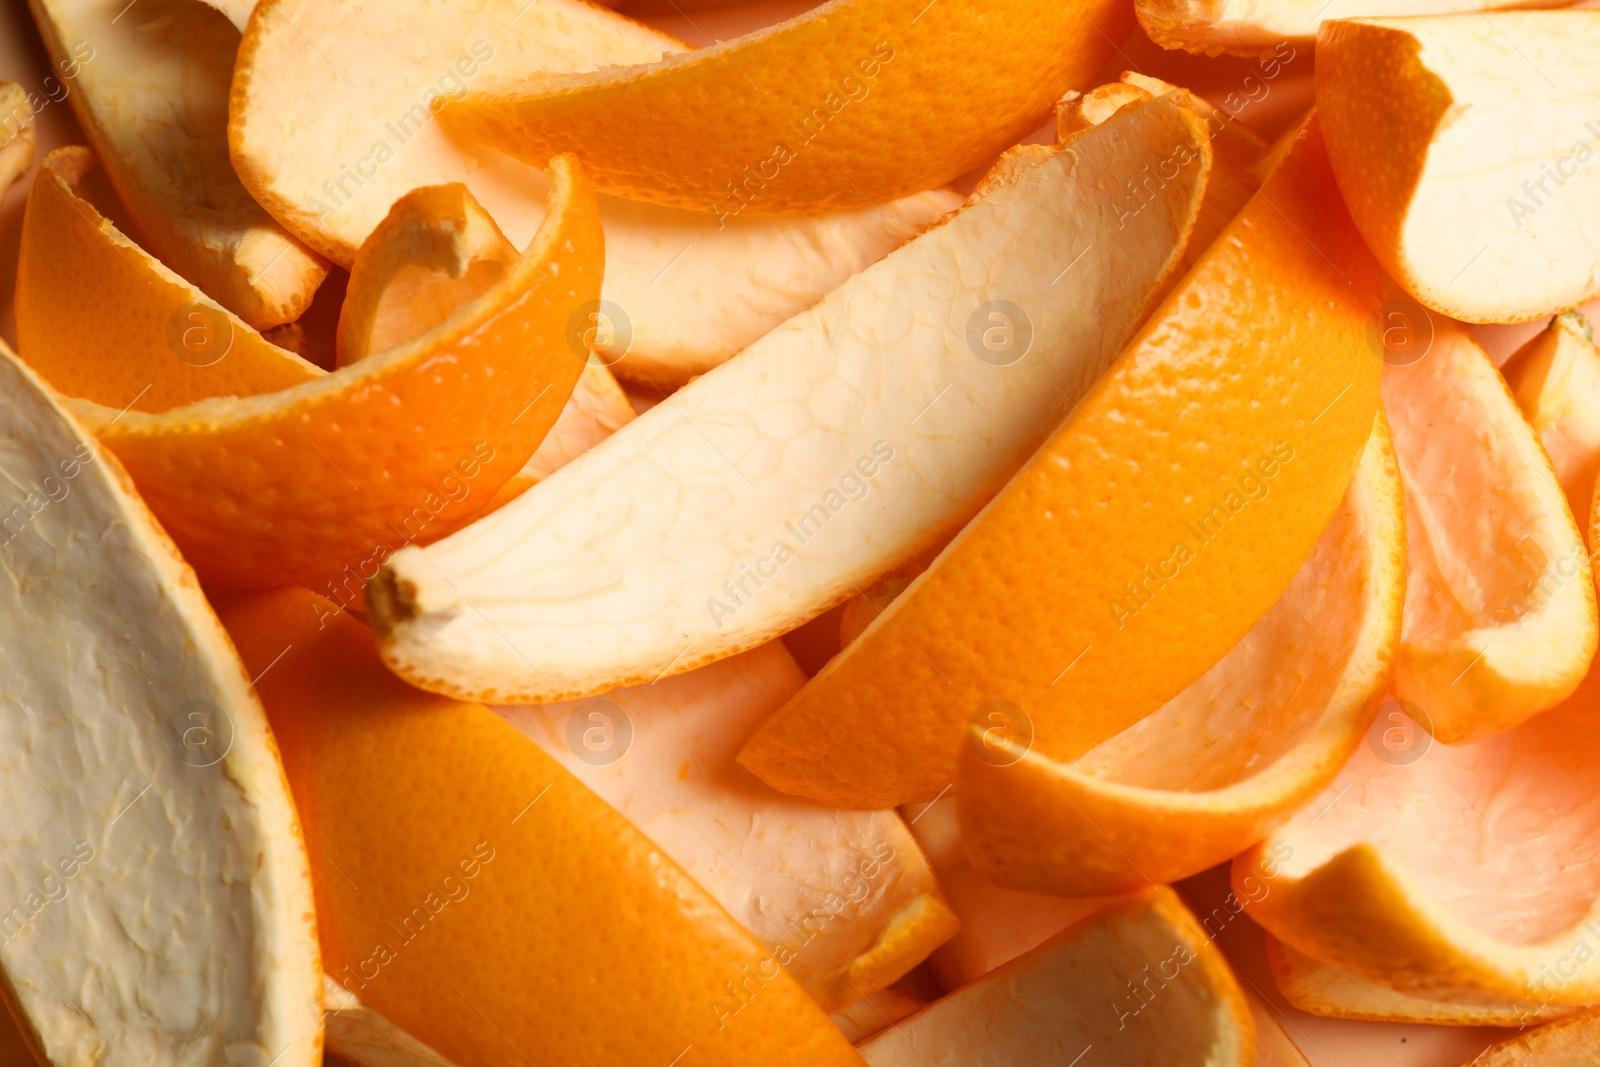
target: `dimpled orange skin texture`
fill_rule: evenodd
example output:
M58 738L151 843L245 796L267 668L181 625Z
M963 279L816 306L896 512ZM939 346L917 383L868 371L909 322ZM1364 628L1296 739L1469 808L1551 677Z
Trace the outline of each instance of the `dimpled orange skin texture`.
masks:
M436 331L297 388L241 401L223 400L160 415L131 412L91 426L126 467L147 502L205 582L226 587L263 588L310 580L349 567L364 580L390 552L413 540L437 538L472 519L527 461L559 414L584 367L566 337L573 313L599 293L604 247L594 195L574 164L558 161L551 210L531 252L459 319L449 320Z
M73 191L98 164L92 152L83 147L65 147L49 153L30 192L23 223L15 302L19 354L59 392L119 409L131 404L134 410L159 411L212 396L281 389L322 376L320 369L271 344L120 235L111 235L112 225ZM181 344L182 329L224 329L223 322L233 325L232 345L223 359L202 368L177 357L168 329L176 317ZM200 323L189 318L184 306L199 301L209 309Z
M1149 714L1199 676L1239 641L1286 588L1336 509L1373 423L1381 365L1366 338L1367 322L1380 303L1379 269L1342 209L1314 116L1271 177L1047 444L923 575L753 737L739 759L780 790L847 807L889 806L932 798L952 782L965 724L989 700L1012 700L1031 718L1038 748L1053 759L1070 759ZM1266 495L1231 513L1207 544L1190 527L1235 492L1246 474L1267 487ZM1157 574L1183 542L1192 556L1161 584L1144 579L1145 566ZM1143 582L1142 607L1123 583ZM1257 465L1275 458L1275 474L1262 479Z
M541 79L524 89L469 94L446 106L440 117L466 134L540 167L557 152L576 152L600 188L629 198L723 214L781 214L855 208L941 185L991 159L1040 124L1064 90L1085 85L1133 23L1127 0L835 0L798 17L748 36L646 65Z
M372 1008L455 1063L500 1067L561 1063L637 1067L645 1064L741 1067L761 1063L860 1067L862 1060L787 972L772 974L769 955L678 867L613 810L491 710L411 689L387 671L366 628L308 590L287 588L263 593L223 594L218 609L257 684L276 735L310 852L325 969ZM724 985L746 982L742 1009L717 1013L737 1006Z

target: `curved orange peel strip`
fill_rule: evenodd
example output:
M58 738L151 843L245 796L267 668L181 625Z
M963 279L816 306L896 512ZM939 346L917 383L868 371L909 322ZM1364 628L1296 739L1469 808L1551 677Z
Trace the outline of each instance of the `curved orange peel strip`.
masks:
M1568 697L1588 669L1597 645L1596 599L1587 552L1544 449L1484 351L1462 326L1432 315L1432 346L1410 364L1389 363L1381 389L1406 490L1408 571L1404 622L1393 687L1395 697L1420 707L1434 736L1450 744L1468 742L1515 725Z
M226 132L229 92L240 35L224 16L200 3L169 4L154 12L72 0L31 0L29 6L52 63L65 82L66 98L105 169L106 175L134 220L141 242L166 264L253 327L261 330L295 320L307 308L329 265L280 226L244 188L229 161Z
M1575 1009L1541 1004L1536 1000L1505 1000L1499 1003L1458 1004L1409 995L1374 981L1364 979L1324 964L1266 934L1266 954L1274 981L1289 1003L1302 1010L1327 1017L1388 1022L1401 1022L1431 1025L1523 1027L1566 1016Z
M689 45L623 16L571 0L410 0L401 18L392 8L311 0L261 0L239 48L229 131L232 157L244 186L293 233L346 267L391 203L416 186L464 182L517 246L527 244L544 215L549 182L539 171L494 149L486 150L451 134L435 116L445 92L561 73L648 62ZM941 189L822 215L730 218L601 196L607 251L601 310L615 327L594 345L619 377L674 388L714 368L806 308L962 203L954 191Z
M860 1051L871 1067L925 1067L929 1063L1067 1064L1090 1048L1108 1063L1208 1064L1212 1067L1250 1067L1255 1061L1255 1034L1249 1006L1216 945L1169 888L1151 889L1101 915L1076 924L1026 954L932 1004L861 1044Z
M1006 886L1074 896L1108 895L1185 878L1227 860L1253 844L1327 787L1358 743L1386 686L1400 632L1404 581L1404 505L1393 452L1380 414L1339 510L1287 590L1246 637L1190 687L1139 723L1103 741L1074 762L1057 762L1011 739L1001 745L974 724L961 757L955 792L967 854L975 866Z
M356 259L336 331L337 364L341 367L414 338L442 324L455 310L491 289L519 257L517 251L475 199L439 189L430 194L427 213L411 216L412 239L384 241ZM632 420L635 411L606 367L591 355L559 417L528 462L496 494L484 514L531 486Z
M0 343L0 475L7 496L0 531L7 580L0 595L0 668L6 680L0 892L8 903L0 927L0 1013L9 1007L41 1064L90 1064L119 1049L145 1063L225 1062L224 1049L273 1050L283 1067L317 1067L322 1061L322 972L307 850L271 729L244 667L186 565L111 454L87 435L45 383Z
M1516 352L1501 368L1518 404L1546 450L1575 520L1586 527L1600 463L1600 355L1594 347L1592 325L1580 312L1567 312L1555 317L1548 328Z
M66 147L49 152L31 189L23 223L15 302L19 353L60 392L120 410L159 411L209 397L278 390L323 377L321 369L268 341L117 230L78 190L98 162L88 148Z
M1111 0L1064 4L1023 0L834 0L795 18L737 39L644 65L533 79L522 86L475 87L446 106L440 117L469 137L492 144L539 167L558 152L576 152L601 189L631 198L734 217L744 214L787 214L863 206L944 184L992 158L1036 126L1062 92L1088 80L1129 25L1127 5Z
M312 850L312 872L327 972L383 1017L455 1064L522 1067L531 1059L621 1067L670 1062L692 1045L694 1062L731 1067L780 1061L848 1067L861 1061L798 984L688 876L612 809L489 709L426 694L405 686L384 668L368 631L329 602L299 588L236 596L220 607L229 630L259 684ZM572 967L581 960L584 981L571 981Z
M373 586L374 619L387 663L414 684L461 697L536 702L590 695L694 668L785 634L950 533L980 509L1103 371L1167 289L1195 220L1209 161L1199 122L1171 101L1152 100L1059 147L1029 146L1005 157L964 208L869 268L729 362L698 379L496 514L441 542L396 553ZM1111 196L1112 175L1132 179L1177 151L1187 162L1146 202Z
M932 798L952 780L967 721L989 701L1006 700L1030 715L1042 755L1070 759L1156 710L1235 646L1294 578L1337 507L1373 424L1380 364L1365 339L1367 320L1379 301L1379 269L1340 207L1314 118L1274 173L1050 440L912 585L750 741L740 760L781 790L845 806L873 806Z
M784 947L780 962L826 1011L834 1011L901 978L955 932L958 924L923 852L895 811L843 812L779 794L733 760L744 737L804 682L804 676L780 641L771 644L647 686L615 690L600 699L499 709L501 714L671 856L764 945Z
M1501 1008L1507 1000L1559 1007L1600 1001L1600 801L1592 790L1594 761L1600 757L1600 676L1591 675L1569 701L1508 731L1465 746L1426 745L1426 735L1397 711L1387 718L1414 743L1363 745L1324 794L1234 862L1235 885L1246 871L1265 877L1269 890L1247 905L1250 914L1280 940L1318 961L1417 998L1478 1007Z
M1600 11L1519 11L1496 13L1491 23L1474 2L1465 13L1429 17L1332 20L1321 24L1316 51L1316 94L1333 166L1352 216L1389 274L1423 305L1470 322L1519 322L1570 309L1600 294L1600 172L1585 166L1593 151L1585 124L1593 121L1592 99L1600 92L1600 71L1587 58L1600 48Z
M475 516L530 457L560 412L584 365L566 345L566 328L573 311L598 292L603 247L593 196L574 162L557 160L551 215L527 253L489 290L427 333L335 372L283 390L246 397L216 397L162 413L120 412L79 401L76 408L130 472L145 498L204 579L223 586L267 587L338 572L369 577L396 546L445 533ZM470 196L461 187L416 190L398 203L368 248L380 248L390 240L407 243L445 201Z

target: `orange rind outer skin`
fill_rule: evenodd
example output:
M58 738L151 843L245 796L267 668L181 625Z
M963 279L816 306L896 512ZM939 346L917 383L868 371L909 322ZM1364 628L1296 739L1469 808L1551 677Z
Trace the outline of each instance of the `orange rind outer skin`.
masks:
M527 461L556 419L582 372L583 361L570 350L567 333L573 310L598 297L604 245L594 195L574 163L558 160L550 215L524 258L490 291L432 332L308 384L243 401L215 400L160 414L92 412L95 431L126 466L145 498L198 571L212 585L261 589L339 572L370 578L387 555L411 541L440 537L474 518Z
M1339 673L1344 684L1301 744L1282 755L1263 773L1219 789L1195 791L1139 787L1095 777L1011 743L999 759L985 751L982 726L972 725L962 751L955 791L966 853L973 864L1003 886L1057 895L1085 897L1131 892L1151 882L1170 884L1236 856L1318 795L1332 782L1357 744L1384 692L1399 637L1404 587L1404 501L1394 454L1381 411L1374 420L1371 441L1349 492L1359 494L1366 551L1364 588L1381 589L1380 598L1359 624L1365 632L1359 649Z
M220 605L222 617L259 685L308 837L327 972L388 1020L456 1064L523 1067L529 1062L626 1067L672 1060L725 1067L774 1062L860 1067L860 1058L807 995L758 944L679 868L624 819L490 709L412 690L385 670L369 631L330 602L294 587L263 593L234 594Z
M1382 364L1365 335L1380 298L1380 270L1342 208L1314 115L1265 184L1051 439L906 592L751 739L740 760L778 789L847 807L882 807L933 798L952 781L966 722L989 700L1009 700L1027 711L1042 755L1070 759L1147 715L1199 677L1246 634L1292 580L1337 507L1372 427ZM1145 568L1176 559L1179 542L1196 544L1174 578L1157 587ZM1257 468L1274 472L1264 503L1245 506L1239 479L1262 480ZM1221 531L1202 542L1189 528L1209 514ZM1136 579L1148 585L1136 613L1125 589ZM1241 506L1230 520L1214 516L1230 499Z
M73 190L99 164L91 151L81 147L63 147L47 155L31 188L23 221L15 300L19 354L60 393L93 401L116 410L158 411L216 396L279 390L323 377L320 368L272 344L132 242ZM230 332L232 340L225 357L203 365L180 358L186 330Z
M1574 1009L1541 1004L1536 1001L1506 1001L1498 1005L1463 1005L1411 997L1389 987L1344 974L1291 948L1269 934L1264 934L1267 962L1275 984L1292 1005L1310 1013L1327 1017L1383 1022L1398 1022L1434 1025L1491 1026L1523 1028L1569 1015Z
M1369 844L1352 846L1301 878L1272 877L1285 844L1268 839L1236 858L1231 871L1235 890L1248 902L1245 909L1276 938L1300 952L1342 970L1417 997L1470 1006L1498 1007L1508 1000L1530 1000L1544 978L1537 965L1540 957L1562 955L1571 939L1529 951L1525 967L1493 959L1496 943L1428 904L1427 895ZM1600 982L1591 978L1564 982L1539 1001L1554 1006L1583 1005L1600 999ZM1265 874L1270 892L1245 894L1243 880Z
M520 90L472 93L447 103L440 118L475 140L491 144L538 167L560 152L575 152L603 190L626 197L717 214L791 214L853 208L940 186L984 163L1037 127L1064 90L1086 84L1132 23L1131 4L1118 0L1063 4L1014 0L835 0L793 19L743 38L668 57L655 64L549 77Z

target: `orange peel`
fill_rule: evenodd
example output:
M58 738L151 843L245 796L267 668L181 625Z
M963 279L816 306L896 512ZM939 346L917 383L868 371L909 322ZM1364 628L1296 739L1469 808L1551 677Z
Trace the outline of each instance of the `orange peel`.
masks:
M1585 166L1593 152L1584 124L1594 118L1590 102L1600 91L1600 72L1585 58L1600 47L1600 12L1577 10L1509 11L1487 18L1475 3L1464 13L1418 18L1366 18L1327 21L1319 27L1316 55L1316 95L1332 162L1349 211L1387 272L1424 306L1468 322L1519 322L1568 310L1600 294L1600 170Z
M443 541L394 554L373 586L374 619L387 663L423 688L486 700L539 702L589 695L701 666L786 633L951 533L980 508L1094 381L1167 289L1196 216L1209 158L1198 121L1171 101L1152 100L1058 147L1032 146L1004 158L963 209L875 264L732 360L696 380L497 513ZM1189 160L1151 200L1136 203L1109 194L1107 173L1133 176L1181 149ZM955 276L985 279L971 287L951 285Z
M1600 749L1600 678L1592 674L1572 698L1510 730L1464 746L1371 744L1361 747L1324 794L1234 862L1235 886L1247 871L1264 878L1269 890L1247 903L1248 913L1286 945L1335 968L1420 999L1499 1009L1508 1001L1559 1008L1600 1001L1600 865L1594 858L1600 835L1600 804L1592 794L1592 763ZM1426 739L1398 710L1380 717L1380 725Z
M1594 347L1592 325L1580 312L1568 312L1554 317L1549 326L1511 356L1501 369L1518 404L1544 446L1575 520L1586 526L1600 464L1600 355Z
M1578 1009L1541 1004L1537 1001L1507 999L1498 1003L1460 1004L1414 996L1323 964L1266 934L1265 941L1267 960L1275 983L1289 1003L1302 1010L1324 1017L1427 1025L1525 1027L1565 1016Z
M228 99L240 33L225 17L205 4L170 4L133 10L75 0L31 0L29 6L52 64L70 86L65 96L119 197L134 220L140 241L168 266L257 330L293 321L305 310L328 270L327 262L286 231L247 193L229 162L227 144Z
M407 0L405 10L307 0L262 0L247 28L237 62L229 130L232 159L246 188L294 234L346 267L393 201L417 186L464 182L517 246L526 245L544 216L549 182L539 171L492 148L482 148L449 133L435 114L453 89L654 61L689 45L631 19L573 0ZM604 196L599 199L607 244L602 306L592 312L609 324L593 344L619 377L673 389L712 369L810 305L962 203L947 189L820 215L729 218Z
M396 544L444 533L474 517L533 454L570 395L584 364L567 346L567 326L575 308L594 298L599 286L602 240L593 196L575 163L556 160L551 215L525 254L493 287L423 335L338 370L269 393L264 385L162 411L114 410L93 396L74 402L75 410L121 460L164 525L205 580L219 586L266 587L354 569L368 578ZM459 187L417 189L395 207L366 250L376 257L392 242L411 246L431 226L445 227L469 194ZM49 204L64 182L43 183L34 200ZM106 244L117 236L104 220L92 233ZM70 395L78 391L70 374L56 386ZM277 350L280 363L302 369L291 354ZM102 350L94 354L96 366L114 362ZM54 375L54 362L43 356L45 374ZM246 341L271 349L246 329Z
M1096 917L1077 923L1024 955L939 1000L861 1044L861 1055L873 1067L923 1067L928 1063L1001 1063L1026 1067L1069 1063L1090 1048L1117 1063L1209 1064L1215 1067L1247 1067L1255 1062L1255 1034L1249 1006L1218 949L1173 892L1165 887L1146 891Z
M219 606L232 637L257 680L312 851L312 875L327 973L385 1019L454 1064L525 1065L528 1057L620 1067L670 1062L691 1046L696 1062L734 1067L775 1059L848 1067L860 1061L827 1017L754 938L641 833L491 710L411 690L385 670L368 631L332 603L300 588L236 595ZM540 923L538 936L507 937L533 917ZM584 982L569 980L575 958L584 960Z
M47 154L29 194L23 225L15 299L19 353L60 392L118 409L159 411L215 396L279 390L322 377L320 368L268 342L245 323L127 238L84 197L82 185L99 163L88 149L68 146Z
M140 499L112 454L88 435L44 382L0 343L0 478L8 498L0 523L6 573L0 624L0 654L11 710L5 717L6 770L0 777L0 802L6 811L0 880L8 904L0 928L0 1014L11 1014L40 1063L93 1063L113 1049L148 1063L194 1061L230 1048L273 1051L285 1067L318 1067L322 1058L322 974L307 852L271 729L246 672L182 558Z
M1392 690L1398 699L1419 708L1433 737L1450 744L1472 741L1511 727L1567 698L1588 670L1599 632L1588 554L1549 459L1497 370L1465 328L1433 315L1430 326L1417 321L1419 347L1431 328L1432 346L1387 363L1381 389L1406 490L1408 571L1404 623Z
M1594 1050L1600 1046L1600 1010L1591 1010L1509 1037L1485 1050L1474 1062L1474 1067L1582 1067L1593 1062Z
M1063 424L1000 494L863 634L835 658L749 742L740 761L783 791L845 806L900 804L935 796L952 780L967 722L989 702L1003 700L1025 711L1042 755L1070 759L1153 712L1238 644L1293 579L1337 508L1373 425L1380 367L1365 339L1367 320L1379 301L1379 269L1341 208L1314 117L1273 173ZM1259 404L1264 390L1279 398L1270 408Z
M1380 414L1339 509L1290 586L1248 635L1199 679L1154 713L1070 762L1055 762L1014 739L996 739L974 724L961 758L955 791L966 851L975 866L1004 885L1036 892L1098 897L1188 877L1244 851L1326 788L1358 744L1387 685L1400 632L1404 582L1404 503L1394 455Z
M645 64L471 89L447 104L440 116L464 135L498 147L538 167L560 152L576 152L601 189L627 197L735 218L745 213L788 214L860 207L940 186L987 161L1035 128L1062 92L1088 80L1129 26L1127 7L1113 0L1061 5L1027 0L944 0L936 5L906 0L832 0L804 14L746 36Z
M646 686L615 690L600 699L500 709L502 715L595 793L619 811L706 889L743 926L765 945L782 946L784 968L829 1012L890 986L956 932L957 922L927 860L898 813L841 811L779 794L734 762L742 738L804 683L804 676L780 641L741 654Z

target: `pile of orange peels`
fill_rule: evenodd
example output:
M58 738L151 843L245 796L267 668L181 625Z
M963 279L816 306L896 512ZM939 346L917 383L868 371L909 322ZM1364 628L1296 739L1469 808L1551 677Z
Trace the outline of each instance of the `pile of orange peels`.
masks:
M625 0L605 7L579 0L27 0L0 26L0 621L0 1046L9 1064L245 1067L854 1066L1575 1067L1600 1063L1600 689L1596 592L1600 449L1600 11L1444 0L1074 0Z

